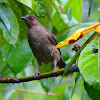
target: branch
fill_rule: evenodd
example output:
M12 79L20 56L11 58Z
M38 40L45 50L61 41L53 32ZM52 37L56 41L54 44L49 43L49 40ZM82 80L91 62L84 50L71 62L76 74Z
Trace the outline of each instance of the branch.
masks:
M0 78L0 83L17 83L26 82L34 80L39 80L44 78L55 77L56 77L63 74L64 68L57 70L55 73L49 72L41 74L40 73L38 78L35 78L35 75L31 76L24 77L12 78ZM72 67L73 68L69 69L66 75L67 76L70 74L75 73L73 72L78 72L79 71L78 67L74 67L76 66Z

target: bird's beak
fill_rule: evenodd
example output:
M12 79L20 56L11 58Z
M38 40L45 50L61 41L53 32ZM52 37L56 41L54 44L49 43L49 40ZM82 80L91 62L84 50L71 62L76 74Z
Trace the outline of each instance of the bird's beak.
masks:
M26 17L21 17L21 19L26 20L27 20Z

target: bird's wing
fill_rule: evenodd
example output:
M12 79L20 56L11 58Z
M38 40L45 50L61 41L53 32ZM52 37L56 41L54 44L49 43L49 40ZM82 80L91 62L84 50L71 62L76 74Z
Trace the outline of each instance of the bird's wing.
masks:
M55 35L53 34L48 30L47 30L50 34L50 36L48 37L51 43L55 46L57 45L57 43ZM60 49L58 47L58 49L60 53L61 56L61 54Z

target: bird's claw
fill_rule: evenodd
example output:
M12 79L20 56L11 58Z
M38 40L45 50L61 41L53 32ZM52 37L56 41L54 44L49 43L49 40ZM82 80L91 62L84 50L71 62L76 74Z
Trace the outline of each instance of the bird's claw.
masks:
M52 73L54 74L56 71L57 70L53 70Z
M38 78L40 76L38 75L42 73L39 72L35 72L35 74L34 78Z

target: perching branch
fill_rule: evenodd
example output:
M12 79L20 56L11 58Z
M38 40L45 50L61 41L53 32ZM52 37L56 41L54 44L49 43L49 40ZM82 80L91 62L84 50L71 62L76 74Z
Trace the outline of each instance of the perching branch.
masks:
M12 78L0 78L0 83L17 83L26 82L30 81L44 79L42 78L56 77L63 74L64 68L57 70L55 73L49 72L41 74L40 73L38 78L35 78L35 75L31 76L24 77ZM74 72L78 72L79 71L78 67L74 67L76 66L72 67L73 68L69 69L66 75L72 74Z

